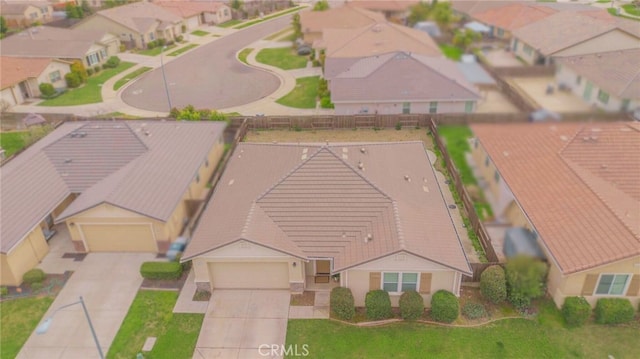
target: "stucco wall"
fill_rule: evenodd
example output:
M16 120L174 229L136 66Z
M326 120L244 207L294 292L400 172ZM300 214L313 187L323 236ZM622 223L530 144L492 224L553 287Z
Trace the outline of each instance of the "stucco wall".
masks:
M492 196L492 210L497 218L505 215L505 211L514 198L513 194L497 170L497 168L494 164L491 159L487 163L487 154L482 145L479 141L474 141L471 148L472 157L481 175L489 186L490 195ZM498 172L498 177L496 180L496 172Z
M22 277L24 273L38 265L39 261L48 253L49 249L39 224L23 241L11 250L8 254L0 256L2 273L1 278L2 281L1 285L19 285L22 281ZM5 268L10 270L5 272Z
M517 38L513 37L511 41L511 48L514 54L524 60L527 64L531 65L535 64L535 60L537 59L539 55L537 51L531 46L526 43L519 40ZM531 51L525 52L525 49L528 45Z
M18 86L14 86L3 89L0 93L0 97L2 101L10 106L14 106L15 105L23 102L23 98L22 95L19 90Z
M335 102L335 113L338 115L351 115L363 113L373 114L377 113L382 115L389 114L403 114L403 102L379 103L370 102L354 103L347 103ZM452 102L448 101L438 101L436 113L465 113L465 101ZM430 113L430 101L424 102L412 102L410 106L410 114L426 114ZM475 111L476 105L474 100L471 112Z
M70 73L70 64L57 61L52 61L40 75L37 80L38 84L43 83L51 83L55 88L59 89L66 88L66 83L64 78L65 74ZM59 70L60 78L56 81L51 81L51 74Z

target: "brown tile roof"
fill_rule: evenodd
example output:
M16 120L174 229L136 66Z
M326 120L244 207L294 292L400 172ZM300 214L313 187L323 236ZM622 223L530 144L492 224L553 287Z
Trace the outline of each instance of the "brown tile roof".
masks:
M494 8L473 14L473 18L488 25L494 26L511 31L545 18L557 12L558 11L549 7L526 3L514 3L509 5Z
M56 220L58 221L102 203L107 203L163 221L167 220L178 204L214 144L222 135L224 124L208 122L182 122L104 121L100 122L67 122L1 167L0 175L2 206L0 210L0 224L1 252L5 253L17 244L65 198L72 193L81 193Z
M463 13L468 15L472 15L492 9L500 7L507 6L514 4L523 3L535 3L535 0L450 0L452 7L456 12Z
M90 48L101 41L105 36L109 36L106 31L97 30L93 31L72 29L57 28L48 26L40 26L27 29L17 34L8 37L0 41L0 48L3 56L22 57L51 58L68 58L75 59L82 58L86 55Z
M186 18L203 13L208 12L216 13L219 9L226 5L217 2L203 1L162 1L153 3L169 11L182 18Z
M392 11L396 12L403 11L409 11L411 7L415 5L421 1L419 0L352 0L348 2L350 5L364 8L369 10L376 11Z
M124 26L141 33L145 33L151 30L154 24L167 23L176 25L182 23L182 18L170 11L156 4L147 2L138 2L99 11L95 15L105 17ZM91 21L90 18L86 20Z
M396 52L377 56L365 58L350 66L350 68L331 80L330 87L333 102L392 101L443 101L454 100L458 101L475 100L480 98L476 88L466 80L464 76L455 63L445 58L430 57L400 52Z
M386 22L384 15L354 6L345 5L341 7L331 8L325 11L304 11L300 12L300 18L301 28L303 33L310 32L319 32L325 29L335 28L342 29L353 29L380 22Z
M426 33L422 31L391 23L383 23L371 24L362 28L345 30L341 29L327 29L323 31L323 36L318 46L326 49L326 56L342 58L349 57L365 57L383 54L394 51L401 51L431 56L443 56L441 51L433 39Z
M1 56L0 59L0 90L17 84L29 78L36 78L42 74L42 73L51 62L53 60L46 58L25 58Z
M576 73L581 76L588 79L604 90L620 98L627 99L640 99L640 48L638 49L624 50L585 55L558 58L557 62L571 69Z
M312 257L333 257L336 272L400 251L409 252L465 273L471 273L462 247L431 165L421 142L402 143L330 144L263 144L241 143L236 149L202 217L183 259L192 258L241 239L245 239L305 259ZM364 242L370 233L373 240Z
M640 125L620 122L616 123L580 123L472 125L473 131L497 168L501 176L538 233L540 238L563 273L568 274L596 267L640 254L640 151Z

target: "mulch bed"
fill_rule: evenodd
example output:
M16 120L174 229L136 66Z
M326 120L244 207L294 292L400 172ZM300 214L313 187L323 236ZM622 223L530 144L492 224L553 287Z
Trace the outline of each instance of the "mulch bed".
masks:
M203 301L207 302L210 300L211 296L212 293L209 291L200 290L196 290L192 298L193 301Z
M180 278L173 280L154 280L145 278L141 284L140 289L146 289L177 290L181 290L188 276L190 269L190 265L185 267Z
M42 283L42 288L34 290L31 286L23 283L21 286L5 286L8 290L8 294L1 297L0 301L43 295L57 295L58 293L64 286L73 273L72 271L68 271L63 274L47 274L46 278Z
M315 302L315 292L309 291L305 291L301 294L292 294L291 296L290 305L293 306L313 306Z

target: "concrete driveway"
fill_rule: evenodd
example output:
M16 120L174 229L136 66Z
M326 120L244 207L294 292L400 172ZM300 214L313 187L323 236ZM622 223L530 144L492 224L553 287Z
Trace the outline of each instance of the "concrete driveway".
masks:
M290 297L289 291L283 290L215 290L212 295L206 315L204 319L193 357L195 359L223 358L227 359L274 358L280 358L280 356L271 356L268 349L273 345L281 346L285 343Z
M47 318L58 308L77 301L82 295L86 304L99 341L105 356L142 282L139 270L141 263L155 258L155 254L145 253L90 253L84 259L56 298L43 318ZM98 353L81 305L77 304L57 312L47 333L40 335L32 333L20 352L17 358L68 359L84 359L99 358Z

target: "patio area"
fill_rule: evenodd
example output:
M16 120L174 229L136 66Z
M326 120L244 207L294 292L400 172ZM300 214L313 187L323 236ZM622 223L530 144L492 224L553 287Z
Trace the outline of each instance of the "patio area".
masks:
M569 112L594 112L594 109L580 98L568 91L559 91L555 79L552 75L546 77L512 77L504 79L520 88L519 89L525 94L538 104L540 108L544 108L558 113ZM547 94L547 87L551 85L554 89L553 93Z
M523 62L522 62L515 57L513 53L504 49L491 49L483 52L486 59L493 67L519 67L524 66Z

